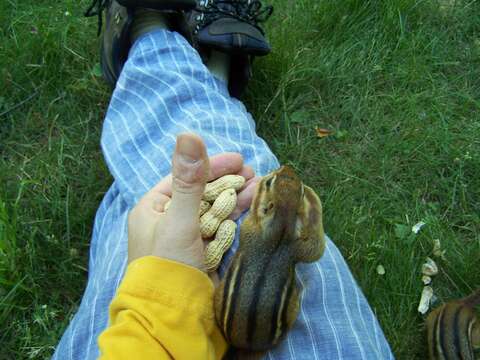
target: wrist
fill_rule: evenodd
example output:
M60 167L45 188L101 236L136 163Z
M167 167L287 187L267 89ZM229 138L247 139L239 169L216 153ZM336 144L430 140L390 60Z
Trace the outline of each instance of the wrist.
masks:
M172 301L172 306L181 305L177 302L185 302L182 306L195 307L201 307L202 312L209 310L213 298L214 284L210 278L204 273L195 268L188 265L167 259L154 256L144 256L133 261L128 266L123 280L118 291L135 294L147 298L157 299L161 297L165 301Z
M188 253L184 254L180 252L176 251L171 253L165 252L158 254L152 254L152 256L158 259L162 259L168 261L177 263L197 270L203 273L206 273L204 264L203 255L200 259L197 254Z

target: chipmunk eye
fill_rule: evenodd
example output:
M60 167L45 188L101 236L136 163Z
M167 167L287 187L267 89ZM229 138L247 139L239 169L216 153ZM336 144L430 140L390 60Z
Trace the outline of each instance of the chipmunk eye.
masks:
M272 210L274 206L273 202L270 202L267 206L263 208L264 215L265 214L266 214L271 210Z

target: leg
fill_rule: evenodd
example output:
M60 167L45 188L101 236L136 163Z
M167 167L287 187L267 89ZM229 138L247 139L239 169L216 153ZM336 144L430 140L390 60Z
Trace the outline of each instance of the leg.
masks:
M210 155L230 151L240 152L257 173L265 174L277 167L278 163L264 141L255 134L255 124L243 105L229 96L226 84L213 77L202 63L198 54L180 35L164 30L142 37L133 47L113 95L103 127L102 146L106 161L115 180L97 214L91 244L88 284L79 309L59 344L54 358L91 359L98 357L96 338L108 323L108 306L121 280L126 263L127 245L127 212L148 189L170 172L172 155L177 133L191 131L198 133L206 142Z
M126 265L127 245L127 212L145 192L170 171L170 160L177 133L187 131L197 132L205 141L210 155L227 151L239 151L259 175L263 175L278 167L278 162L262 139L256 135L254 121L239 101L230 97L225 83L213 77L203 64L197 52L179 35L165 30L158 30L142 36L134 45L119 79L108 110L103 129L102 146L107 163L115 179L97 214L91 248L88 285L79 309L58 346L54 359L92 359L98 357L97 338L108 322L108 306L122 277ZM293 329L279 347L269 353L268 357L278 359L302 358L357 359L392 358L388 345L374 316L342 257L332 242L328 241L324 257L317 263L299 266L296 277L304 288L300 309L300 315ZM227 259L238 245L238 240Z
M258 173L266 173L277 167L278 163L263 140L255 134L255 124L243 105L238 101L231 99L224 83L214 78L203 64L197 53L180 35L166 31L157 31L154 36L145 36L136 43L124 68L112 98L105 122L102 143L107 162L115 178L119 183L130 205L137 200L162 177L170 171L170 160L175 141L175 134L187 131L197 132L205 140L210 155L227 151L234 151L243 153L246 160ZM135 153L135 160L130 157L131 153Z

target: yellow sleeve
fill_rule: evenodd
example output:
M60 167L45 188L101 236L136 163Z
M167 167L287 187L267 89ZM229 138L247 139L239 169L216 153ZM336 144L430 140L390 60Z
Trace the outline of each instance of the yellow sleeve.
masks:
M98 340L101 354L100 359L192 359L221 359L228 347L215 321L213 306L214 286L208 276L195 268L176 262L151 256L134 260L128 267L123 280L110 306L110 325L100 336Z

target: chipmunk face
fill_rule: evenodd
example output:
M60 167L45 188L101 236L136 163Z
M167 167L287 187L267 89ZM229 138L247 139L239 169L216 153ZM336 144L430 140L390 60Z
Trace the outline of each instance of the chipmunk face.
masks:
M252 205L252 213L257 224L266 232L264 235L273 241L278 242L285 238L294 238L298 227L298 216L303 206L303 200L305 192L305 188L301 181L292 168L288 166L282 166L281 168L264 177L259 184Z
M287 166L282 166L281 168L264 177L260 182L257 189L257 193L252 207L258 218L266 218L270 217L275 213L281 211L285 211L288 209L295 209L297 208L303 194L303 185L300 180L291 167Z

